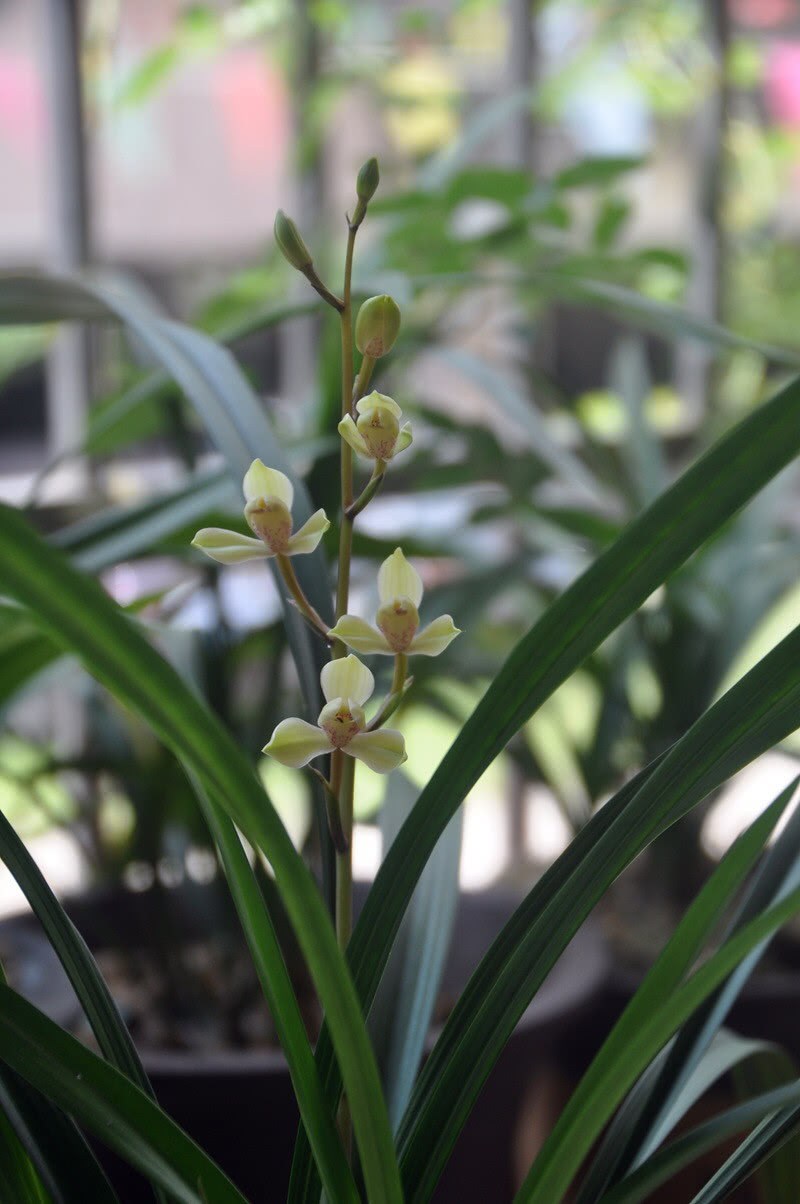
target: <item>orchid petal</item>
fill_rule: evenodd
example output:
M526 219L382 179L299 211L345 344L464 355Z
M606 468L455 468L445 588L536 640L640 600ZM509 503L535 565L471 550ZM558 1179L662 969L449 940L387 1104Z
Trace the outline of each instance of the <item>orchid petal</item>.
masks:
M416 634L411 643L409 649L410 654L434 656L443 652L456 636L460 634L460 629L456 628L450 615L443 615L434 620Z
M374 391L359 400L356 405L356 410L359 415L367 413L373 410L378 410L382 409L387 410L399 421L402 416L402 412L401 408L392 398L377 391Z
M413 441L412 429L410 423L405 423L400 429L395 445L392 456L394 458L408 447Z
M381 604L388 604L396 598L408 597L418 608L423 595L422 581L418 573L406 559L399 546L381 565L378 574L378 588Z
M252 463L244 478L243 485L245 500L249 501L259 498L273 497L279 499L290 511L292 506L294 491L292 484L288 477L280 471L266 467L260 459L256 459Z
M400 732L392 729L378 729L374 731L361 732L354 736L344 748L343 751L361 761L376 773L386 774L395 769L407 759L404 737Z
M350 446L355 452L365 458L371 458L368 446L353 420L352 416L347 414L339 423L337 428L341 436Z
M192 545L202 551L212 559L223 564L233 564L254 559L269 558L272 554L261 540L232 531L220 528L204 528L197 532L192 541Z
M330 523L323 508L315 512L297 532L292 535L288 542L287 550L289 555L294 555L310 553L315 550L323 536L330 526Z
M357 616L347 615L341 617L333 628L327 634L338 639L359 654L393 654L384 635L376 628Z
M370 670L351 654L346 657L334 660L325 665L321 673L321 685L325 699L329 702L338 698L345 699L358 706L362 706L371 695L374 689L374 678Z
M286 718L277 725L269 742L262 751L284 765L294 768L299 768L307 764L312 758L330 751L331 745L325 733L318 728L299 718Z

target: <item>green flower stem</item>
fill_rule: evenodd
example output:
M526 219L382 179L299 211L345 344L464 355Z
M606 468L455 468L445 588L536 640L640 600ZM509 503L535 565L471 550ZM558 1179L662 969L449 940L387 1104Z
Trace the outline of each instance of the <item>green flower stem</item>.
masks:
M391 690L366 730L373 731L379 728L392 716L399 706L413 683L413 677L406 677L408 658L407 654L398 654L395 659L394 675Z
M353 452L346 440L341 439L341 492L342 510L336 607L336 620L346 614L348 609L353 530L353 520L347 514L353 502ZM353 341L351 295L352 262L357 227L349 224L344 274L343 307L340 314L342 357L342 417L348 416L351 411L353 384ZM347 650L340 640L334 647L334 659L343 656Z
M345 852L336 852L335 922L337 940L340 948L345 952L352 932L352 847L354 760L338 750L333 753L331 761L331 783L338 801L338 813L346 845ZM353 532L353 519L348 512L353 503L353 452L346 440L341 439L341 520L336 604L336 620L340 619L348 611ZM351 287L354 246L358 226L348 220L348 234L344 269L343 306L340 312L342 374L341 413L343 418L351 414L354 379ZM343 1095L339 1111L339 1127L345 1152L349 1159L352 1149L352 1121L347 1097ZM336 641L332 654L334 659L344 656L347 650L342 641Z
M345 952L352 933L353 913L352 841L353 833L355 758L339 752L333 754L340 758L339 816L345 843L345 851L337 852L336 863L337 868L336 879L335 920L337 937L340 948ZM347 1097L342 1095L338 1115L338 1125L346 1156L350 1159L352 1152L352 1121Z
M351 407L360 399L365 395L370 383L375 363L375 358L364 354L352 392Z
M391 690L391 695L402 695L407 674L408 662L408 653L397 653L395 657L393 678Z
M301 269L302 273L314 289L322 298L325 302L341 313L344 307L344 302L330 291L318 275L312 265L309 265L305 268Z
M379 490L384 478L386 465L385 461L380 460L375 463L372 477L358 498L353 503L346 514L352 523L358 514L362 512Z
M328 628L314 607L308 602L293 568L290 557L278 553L276 558L283 578L298 608L311 625L323 638L328 644L332 643L328 633Z

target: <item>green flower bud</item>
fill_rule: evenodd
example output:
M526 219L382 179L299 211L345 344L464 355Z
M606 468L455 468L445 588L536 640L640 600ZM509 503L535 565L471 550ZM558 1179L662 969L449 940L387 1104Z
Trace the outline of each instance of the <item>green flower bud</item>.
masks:
M372 157L362 166L358 174L356 189L358 198L366 204L371 200L377 190L380 178L377 158Z
M355 325L355 340L360 353L376 359L388 353L394 345L401 325L401 313L395 301L389 295L381 295L367 299L360 308Z
M279 209L276 214L274 225L274 234L276 242L281 252L289 264L303 273L312 266L312 257L301 236L294 222L283 211Z

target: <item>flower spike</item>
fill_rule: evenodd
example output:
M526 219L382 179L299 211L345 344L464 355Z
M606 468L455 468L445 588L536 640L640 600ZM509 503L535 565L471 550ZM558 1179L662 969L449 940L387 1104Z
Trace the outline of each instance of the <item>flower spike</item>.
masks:
M375 772L385 774L396 768L406 760L405 743L401 733L390 729L367 731L363 706L371 696L374 688L374 679L371 671L352 654L328 663L321 672L321 684L326 703L321 712L316 726L298 718L288 718L278 724L263 752L287 766L299 769L317 756L339 750L361 761Z
M420 630L418 608L423 598L423 586L419 574L406 559L401 549L397 548L381 565L378 575L379 605L375 627L357 616L343 615L328 633L330 637L338 639L358 653L394 655L402 654L435 656L441 653L460 632L455 626L450 615L440 616Z

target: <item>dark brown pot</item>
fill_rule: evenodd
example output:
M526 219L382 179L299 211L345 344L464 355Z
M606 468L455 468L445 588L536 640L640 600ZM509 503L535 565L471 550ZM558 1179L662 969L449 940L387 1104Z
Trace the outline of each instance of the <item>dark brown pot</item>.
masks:
M511 1200L527 1165L552 1117L551 1103L586 1062L606 1030L604 987L610 966L600 926L590 921L581 929L526 1012L487 1081L455 1149L434 1197L438 1204L501 1204ZM142 1057L160 1104L223 1168L251 1201L278 1201L285 1198L298 1117L285 1060L278 1050L232 1051L203 1054L142 1049ZM0 958L21 968L20 988L59 1023L70 1025L78 1003L44 938L35 939L36 921L28 915L0 921ZM505 890L462 896L442 987L445 998L455 999L518 901ZM91 947L137 942L162 910L148 894L121 893L71 900L67 910ZM194 935L198 916L208 916L205 887L166 893L182 900L170 922L172 931ZM123 1204L153 1199L141 1178L114 1155L100 1151ZM438 1034L432 1030L427 1047L431 1048Z

